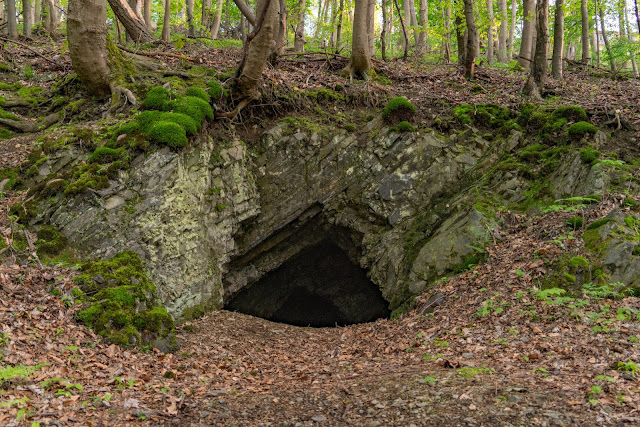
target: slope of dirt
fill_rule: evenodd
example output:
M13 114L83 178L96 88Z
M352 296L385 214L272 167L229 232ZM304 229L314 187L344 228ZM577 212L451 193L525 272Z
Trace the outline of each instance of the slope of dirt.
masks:
M422 307L401 318L339 328L310 329L278 324L223 310L182 326L179 337L183 347L175 354L141 353L102 343L93 333L74 321L71 298L50 295L47 291L55 287L63 292L71 290L73 271L59 268L10 265L0 268L0 311L2 366L41 366L32 374L2 380L0 419L2 425L38 423L126 424L146 420L153 424L194 425L354 425L512 425L533 424L618 425L639 423L640 388L634 371L618 371L618 362L640 362L638 319L615 317L619 307L640 308L639 298L589 300L577 317L568 306L536 298L537 281L546 271L547 261L566 252L579 253L582 244L579 231L569 239L563 225L570 213L556 213L533 219L508 213L504 218L510 225L502 240L489 248L489 261L438 286L443 301L432 314L420 314ZM602 216L616 205L605 201L585 215L594 218ZM481 311L489 299L503 310ZM605 313L588 321L588 313Z

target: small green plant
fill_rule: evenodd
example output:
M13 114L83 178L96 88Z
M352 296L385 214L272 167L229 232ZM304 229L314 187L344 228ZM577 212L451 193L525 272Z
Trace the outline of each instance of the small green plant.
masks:
M631 376L635 377L636 373L640 368L635 362L631 361L625 362L619 361L617 365L616 369L620 371L626 371L631 372Z
M590 390L587 394L587 398L589 402L593 405L595 405L599 403L598 398L599 395L603 393L602 387L595 385L590 388Z
M613 383L617 382L616 381L616 379L612 377L604 375L598 375L594 378L597 380L601 380L606 381Z
M545 300L549 298L550 297L558 297L562 296L566 294L566 290L559 288L548 288L550 289L541 290L537 292L537 298L541 300Z
M433 376L428 376L418 380L419 383L433 385L437 380L437 378Z
M576 230L583 227L584 221L583 217L579 216L575 216L570 218L567 220L567 226L571 227L574 230Z
M495 301L491 299L488 299L483 302L483 306L477 311L477 316L479 317L483 317L492 313L499 314L503 312L503 308L499 306L496 305L496 301Z
M450 346L449 342L445 340L441 340L437 338L437 339L434 340L433 345L438 347L445 348Z
M547 378L549 374L548 370L544 368L540 367L533 369L533 373L540 377L545 378Z
M476 376L480 374L490 374L488 375L495 373L495 370L491 368L464 367L464 368L459 369L458 368L457 373L465 378L471 378Z
M515 274L519 277L522 278L524 275L525 274L523 270L517 269L519 270L515 270Z

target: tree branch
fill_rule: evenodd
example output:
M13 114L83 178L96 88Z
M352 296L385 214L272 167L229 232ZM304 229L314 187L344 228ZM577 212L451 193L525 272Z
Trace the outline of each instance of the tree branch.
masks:
M233 0L236 5L241 12L246 18L253 26L256 26L256 17L255 15L249 6L242 0Z

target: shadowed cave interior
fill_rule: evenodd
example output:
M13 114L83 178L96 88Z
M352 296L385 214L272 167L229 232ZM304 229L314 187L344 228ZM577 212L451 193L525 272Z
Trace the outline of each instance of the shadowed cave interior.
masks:
M260 317L270 320L299 326L328 327L368 322L389 316L388 302L384 299L379 288L369 280L364 269L353 263L345 251L329 237L304 248L273 271L267 274L254 284L240 291L231 298L226 305L226 309Z

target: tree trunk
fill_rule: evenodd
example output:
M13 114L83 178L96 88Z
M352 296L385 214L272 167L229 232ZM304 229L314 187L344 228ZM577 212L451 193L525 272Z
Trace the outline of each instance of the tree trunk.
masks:
M42 0L35 0L33 10L33 25L34 27L38 27L41 23Z
M212 0L202 0L201 20L201 24L205 31L211 29L211 24Z
M170 40L170 18L171 0L165 0L164 15L163 19L162 36L163 41L168 43Z
M195 33L194 16L194 0L186 0L186 11L187 23L189 34L191 37L195 37Z
M375 57L375 0L368 0L367 11L367 21L368 43L370 57Z
M600 17L600 21L602 34L605 46L610 63L610 68L613 73L617 73L617 68L613 57L608 38L606 31L604 20L604 10L601 3L599 5L598 13Z
M404 42L409 43L410 25L410 6L409 2L414 0L402 0L403 2L402 20L403 20L406 33L407 33L407 37L402 41ZM403 49L404 49L405 45L403 43ZM399 14L400 16L400 12L398 12Z
M563 60L564 38L564 0L556 0L554 24L554 39L552 63L552 75L554 79L561 80L563 79Z
M217 0L216 5L215 14L214 18L213 23L211 26L211 39L217 40L220 27L221 19L222 16L223 0Z
M517 9L517 5L516 0L512 0L511 7L511 23L509 31L508 48L508 58L510 61L513 57L514 51L514 37L516 22Z
M535 55L529 76L524 88L523 92L528 95L536 99L541 99L541 94L544 88L547 71L547 54L549 39L548 8L549 0L538 0L536 8L536 42Z
M416 50L418 50L419 32L417 27L418 25L416 12L415 5L415 0L409 0L410 18L410 27L412 31L414 38L414 45L416 46Z
M68 6L67 31L69 50L73 68L81 82L87 86L91 94L101 99L105 98L111 94L109 75L110 71L108 62L106 17L106 3L102 0L70 0Z
M278 58L282 53L284 48L285 38L287 26L287 9L286 0L279 0L279 10L277 20L277 25L275 31L275 48L272 52L269 58L269 63L275 66Z
M631 34L631 30L628 18L628 13L626 3L624 6L624 18L626 25L626 32L627 38L630 44L634 43ZM635 54L633 48L629 53L631 58L632 70L635 78L640 77L637 63Z
M638 0L634 0L634 9L636 20L638 31L639 35L640 33L640 16L638 4Z
M523 9L523 25L521 46L518 60L518 64L526 70L529 70L531 63L531 54L533 42L533 34L535 30L534 26L535 22L535 0L524 0Z
M503 62L507 59L507 41L508 33L507 10L507 0L498 0L498 5L500 16L500 27L498 39L498 54L497 52L498 61Z
M320 33L320 29L322 24L321 19L322 9L323 3L322 5L322 0L318 0L318 8L316 20L316 24L314 32L314 39L317 41L318 38ZM330 0L324 0L328 2Z
M417 49L422 52L429 52L428 45L428 0L420 0L419 13L419 25L420 25L418 41L417 43L418 45ZM444 29L445 33L445 41L447 38L447 33L448 23L447 19L451 19L445 17ZM447 8L450 14L450 11L449 5Z
M493 65L494 49L494 36L493 29L494 25L493 6L493 0L487 0L487 4L488 26L488 31L487 38L488 36L487 55L487 61L489 65Z
M581 38L582 48L582 61L584 65L588 64L590 58L589 45L589 15L588 11L587 0L581 0L581 20L582 34Z
M23 32L25 36L30 37L32 32L32 21L31 4L30 0L23 0L23 8L22 12L23 18Z
M598 12L597 14L598 6L598 0L595 0L595 4L596 14L594 15L595 25L595 31L596 37L595 48L597 60L597 67L601 67L600 43L599 41L600 39L599 35L598 22Z
M353 21L352 44L352 52L350 61L345 70L352 78L354 76L368 80L371 66L370 51L368 44L367 24L369 0L355 0L355 7Z
M253 33L247 36L247 46L245 46L245 55L234 79L232 90L235 99L250 100L257 98L257 88L262 79L262 74L266 64L269 54L274 43L274 38L280 6L278 0L256 0L257 22Z
M305 16L306 0L299 0L298 7L299 7L298 14L298 22L296 26L294 44L294 50L297 52L304 52L305 34Z
M397 0L394 0L398 15L401 25L403 33L403 42L402 44L404 52L403 58L406 59L408 55L409 45L409 39L407 29L401 12L398 5ZM405 0L406 3L407 0Z
M146 26L144 22L125 0L108 0L109 3L115 15L124 26L128 34L130 34L134 41L139 42L145 42L152 41L154 37Z
M381 56L383 61L387 61L386 50L386 41L388 20L387 13L387 9L386 0L381 0L382 16L382 29L380 37L381 47Z
M341 46L342 26L343 20L344 0L340 0L338 13L337 18L336 38L335 47L335 52L337 53L341 50Z
M455 22L457 43L458 59L458 66L464 66L466 39L465 35L466 31L463 26L462 19L457 13L456 15Z
M448 3L445 12L444 21L443 25L445 34L444 46L444 50L443 55L445 63L451 63L451 32L450 28L451 14L451 8Z
M475 72L476 46L477 32L474 17L473 4L473 0L464 0L464 12L467 30L467 34L466 49L464 61L464 71L466 79L473 79Z
M18 39L18 29L16 15L16 5L15 0L5 0L6 2L7 13L8 29L8 34L9 38L14 39Z
M151 12L152 0L144 0L144 22L146 27L150 32L153 31L151 17Z

